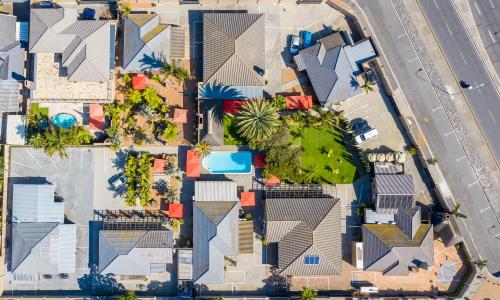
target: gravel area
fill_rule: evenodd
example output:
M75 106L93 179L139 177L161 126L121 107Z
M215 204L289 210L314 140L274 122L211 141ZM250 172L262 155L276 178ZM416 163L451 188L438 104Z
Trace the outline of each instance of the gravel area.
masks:
M455 106L451 99L449 94L445 92L446 88L438 74L429 55L425 47L418 36L417 31L405 6L402 0L392 0L392 3L400 18L409 38L415 49L424 69L431 81L435 91L440 101L466 155L489 201L495 212L500 212L500 200L497 192L489 180L488 173L484 164L475 150L463 123L458 114Z

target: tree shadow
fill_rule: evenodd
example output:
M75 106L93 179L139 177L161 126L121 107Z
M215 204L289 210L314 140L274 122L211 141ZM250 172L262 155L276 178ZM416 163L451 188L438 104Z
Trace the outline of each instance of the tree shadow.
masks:
M262 281L265 283L262 289L265 295L272 296L287 296L289 293L290 278L280 275L277 268L274 267L270 269L271 275Z
M162 67L164 63L164 59L163 54L161 54L157 56L156 53L151 54L153 55L144 54L142 58L138 59L141 64L141 70L145 70L158 69Z
M97 272L97 266L92 266L90 273L83 276L77 279L78 284L80 289L89 293L93 295L104 296L108 296L116 294L125 291L125 287L115 279L114 274L109 274L103 275Z
M199 98L206 99L240 99L244 97L240 91L234 87L215 83L213 84L207 84L200 85L199 90Z

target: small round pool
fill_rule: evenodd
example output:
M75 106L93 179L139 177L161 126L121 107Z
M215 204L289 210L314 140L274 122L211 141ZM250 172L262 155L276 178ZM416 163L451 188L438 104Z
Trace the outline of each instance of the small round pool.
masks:
M53 116L51 120L53 125L66 129L76 125L77 121L76 117L70 114L66 113L60 113L54 116Z

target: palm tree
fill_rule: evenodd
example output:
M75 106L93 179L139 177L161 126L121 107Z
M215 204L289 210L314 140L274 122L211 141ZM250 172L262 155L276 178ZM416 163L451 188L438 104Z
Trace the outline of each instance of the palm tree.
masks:
M302 300L313 300L317 295L318 294L316 289L309 288L305 287L304 286L300 297L301 299Z
M178 127L173 123L169 122L166 126L162 133L162 138L163 138L168 141L171 141L176 139L178 135Z
M168 77L172 75L174 71L174 69L173 65L169 64L165 58L163 58L161 63L161 67L159 69L160 73L162 73L164 77L163 78L163 82L165 82L168 78Z
M194 148L195 151L203 158L209 156L211 152L212 151L211 146L207 141L203 141L203 142L197 144Z
M487 260L483 260L479 259L479 260L474 261L474 264L482 271L487 265Z
M374 82L372 80L368 79L369 80L365 80L364 84L361 86L363 90L367 93L368 93L374 90L373 85L374 87Z
M126 293L120 296L118 300L133 300L137 299L137 296L136 296L134 291L127 291Z
M235 124L237 128L237 132L243 137L250 141L255 140L261 141L270 138L279 126L279 119L278 108L269 101L257 100L253 101L251 100L245 102L241 107L239 112L235 117Z
M178 66L178 62L174 60L172 63L172 75L179 80L183 81L186 80L191 79L191 77L188 71L183 67L179 65Z
M461 204L459 203L458 202L452 210L451 213L452 214L456 217L461 218L467 218L467 216L459 211L460 209Z
M129 2L125 2L121 4L119 9L121 14L122 18L124 18L130 13L132 9L130 4Z

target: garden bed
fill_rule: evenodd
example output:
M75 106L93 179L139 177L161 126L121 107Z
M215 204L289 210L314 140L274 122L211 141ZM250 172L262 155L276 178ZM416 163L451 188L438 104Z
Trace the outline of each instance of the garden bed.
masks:
M234 119L234 117L229 115L224 115L224 144L227 145L245 145L246 141L240 137L235 126Z

